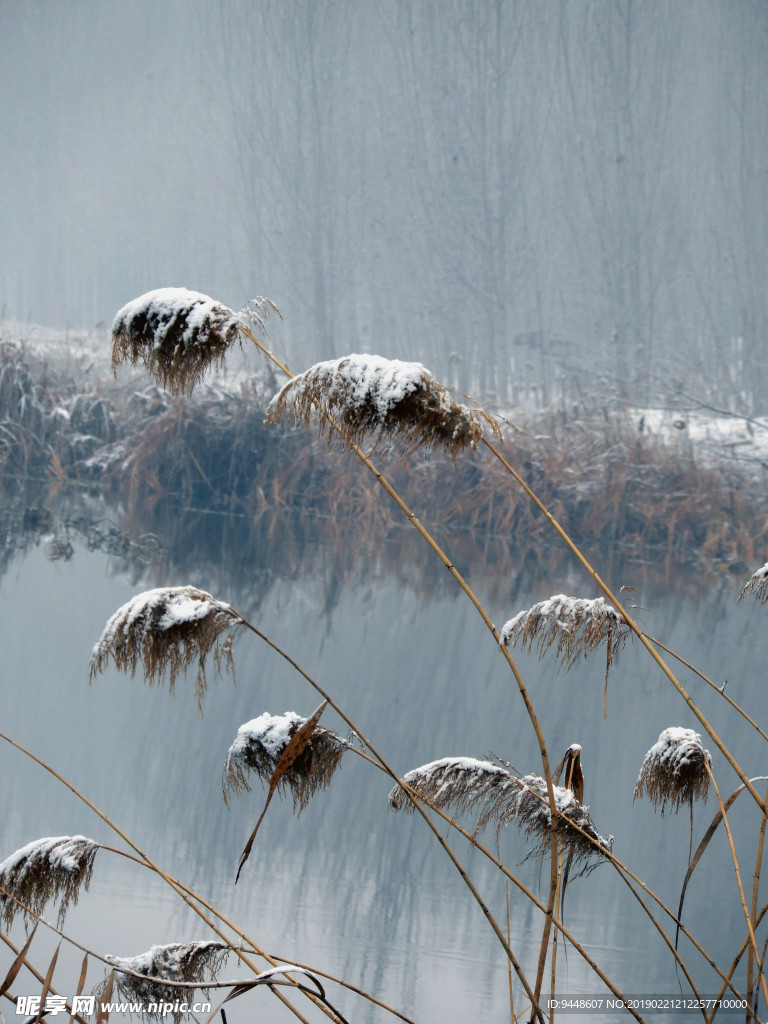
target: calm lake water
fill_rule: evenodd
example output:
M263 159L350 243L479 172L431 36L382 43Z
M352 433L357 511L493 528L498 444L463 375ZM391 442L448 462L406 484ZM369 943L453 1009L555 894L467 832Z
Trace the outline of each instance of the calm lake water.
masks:
M313 690L262 642L243 631L235 642L236 683L212 673L201 715L194 696L194 678L179 681L175 694L111 670L89 685L89 654L109 615L136 592L158 584L196 584L244 611L325 687L399 772L447 755L501 755L522 773L541 770L537 746L512 675L476 613L460 594L378 574L337 587L284 566L272 582L255 589L186 572L183 578L132 577L104 554L78 547L70 562L50 561L42 545L15 559L0 582L0 641L3 681L2 728L78 787L167 871L191 885L271 953L317 967L358 985L420 1022L509 1021L507 961L485 918L422 820L387 809L388 780L363 761L348 754L330 789L317 795L298 819L287 800L273 800L239 883L233 884L238 857L266 799L262 785L224 805L221 786L223 762L240 724L266 711L310 713L320 701ZM600 832L615 835L614 852L675 908L688 861L688 812L661 818L644 799L633 804L633 790L644 754L666 726L700 727L686 706L636 642L623 649L610 672L607 721L603 717L604 656L597 654L563 674L552 660L518 652L517 659L556 762L569 743L582 743L586 799ZM736 604L741 579L682 595L670 589L631 593L646 629L691 660L757 717L764 717L768 612L751 599ZM155 875L103 849L97 856L91 887L67 916L66 931L94 951L129 957L157 944L210 937L205 927ZM649 996L689 992L668 950L615 870L606 864L568 886L565 922L620 989ZM50 775L3 742L0 746L0 858L40 836L79 833L125 848L108 826ZM683 917L708 952L726 968L746 934L733 867L720 829L690 885ZM683 669L681 678L751 775L768 774L766 744L710 688ZM542 921L514 888L510 895L510 943L533 982ZM448 839L506 929L505 882L486 860L455 832ZM598 596L576 573L525 587L509 605L489 599L489 611L499 626L519 610L556 592ZM745 886L751 891L759 817L746 794L730 812ZM545 900L546 876L513 826L499 840L501 858ZM229 1005L229 1022L295 1020L267 990L257 990ZM560 945L559 990L566 994L607 992L583 959ZM355 1024L395 1018L330 982L327 994ZM82 953L63 948L53 984L68 997L75 989ZM720 985L684 939L680 947L704 994L713 994ZM694 844L701 838L718 805L713 797L694 808ZM733 774L707 739L723 796L736 787ZM44 972L56 940L37 935L30 956ZM13 984L14 995L40 991L24 974ZM297 1004L310 1021L326 1019L301 999ZM322 723L345 734L345 725L327 711ZM245 977L232 958L220 976ZM0 978L13 960L5 946L0 951ZM523 993L515 984L515 1011L523 1012ZM86 988L104 977L94 963ZM637 583L628 569L613 584ZM696 1019L656 1014L650 1021ZM18 922L11 933L18 944L25 933ZM598 1020L630 1019L624 1014L604 1014Z

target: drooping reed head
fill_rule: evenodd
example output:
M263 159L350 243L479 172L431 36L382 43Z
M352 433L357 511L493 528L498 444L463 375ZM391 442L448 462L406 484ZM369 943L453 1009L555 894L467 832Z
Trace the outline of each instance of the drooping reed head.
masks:
M167 671L172 691L178 675L197 660L198 666L196 693L200 703L206 688L206 658L212 652L217 669L227 668L234 673L231 645L234 630L242 620L230 606L193 586L154 589L137 595L119 609L109 620L93 649L90 667L91 678L105 670L111 656L118 669L135 674L139 662L143 665L146 680L150 685Z
M556 645L555 656L569 669L581 655L585 656L605 643L607 647L608 668L616 649L622 645L631 632L623 617L604 598L582 599L559 594L522 611L506 622L501 631L500 642L502 646L517 645L532 651L535 647L541 657L552 645Z
M122 307L115 316L112 327L112 367L114 371L125 361L135 365L141 360L163 387L175 394L189 394L208 369L221 364L227 350L239 339L238 318L232 310L203 294L182 288L161 288L144 294Z
M250 789L248 773L254 771L265 783L269 784L282 753L307 719L291 711L279 716L273 716L266 712L260 716L240 726L235 740L229 750L225 767L223 785L225 800L230 791L236 793ZM299 756L285 769L277 788L291 791L295 810L302 811L316 791L327 788L340 762L347 745L346 741L330 730L316 725L309 740Z
M546 854L551 841L551 812L545 779L533 774L519 778L501 764L464 757L454 758L449 757L422 766L407 773L402 780L422 797L441 809L479 813L475 833L495 822L497 834L509 824L516 823L527 837L536 839L539 843L529 856ZM563 848L574 853L574 863L582 862L582 869L588 870L596 864L594 857L611 850L613 837L604 837L599 834L589 814L589 808L580 803L571 789L555 786L554 790L558 819L558 837ZM413 811L413 805L401 787L395 786L389 794L391 809Z
M671 727L662 731L657 742L645 755L635 789L634 798L641 798L647 795L654 806L659 808L662 816L667 808L676 813L685 804L691 805L695 798L706 799L710 782L711 755L702 745L700 735L693 730L679 727Z
M746 594L753 593L764 605L768 600L768 562L753 573L743 588L737 600L741 600Z
M498 437L500 432L497 422L488 414L454 402L447 388L437 381L422 364L385 359L379 356L352 354L339 359L318 363L289 381L269 403L265 423L278 423L287 412L308 428L314 410L319 414L321 434L326 431L330 442L334 434L329 421L334 421L344 432L343 444L362 444L371 439L376 447L388 447L397 440L405 456L419 449L444 448L454 460L465 447L476 449L486 426Z
M205 990L205 983L214 980L231 949L227 944L216 941L192 941L153 946L145 953L126 958L108 955L104 958L115 967L115 986L119 998L129 1002L141 1003L143 1007L142 1016L145 1020L165 1019L165 1009L162 1004L177 1006L194 1002L191 989L168 985L168 981L200 983L199 987ZM176 1022L185 1014L175 1010L172 1015ZM98 995L105 989L103 984Z
M8 928L17 913L23 912L19 904L23 904L36 914L41 914L50 900L58 901L58 921L61 926L70 903L76 905L81 887L88 888L98 844L82 835L43 838L32 842L9 856L0 865L0 917Z

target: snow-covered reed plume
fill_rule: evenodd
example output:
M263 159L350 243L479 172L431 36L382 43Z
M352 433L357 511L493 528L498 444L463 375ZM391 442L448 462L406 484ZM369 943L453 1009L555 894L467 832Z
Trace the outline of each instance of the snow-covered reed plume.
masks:
M741 600L746 594L753 593L764 605L768 600L768 562L754 572L742 589L738 600Z
M208 369L222 362L226 352L240 337L238 316L230 309L206 295L183 288L161 288L147 293L126 304L117 312L112 325L112 370L127 361L135 365L141 360L163 387L176 394L189 394Z
M559 594L522 611L506 622L501 631L500 642L502 646L516 646L519 641L522 647L531 650L537 649L540 657L552 646L556 644L555 656L569 669L581 655L585 656L605 643L607 647L607 669L617 648L624 643L631 632L623 617L603 598L589 599L577 598Z
M14 852L0 864L0 918L9 927L16 914L23 911L16 899L37 914L41 914L50 900L58 901L58 921L61 926L70 903L76 904L81 886L88 888L98 844L86 837L80 835L42 838L34 841Z
M234 630L241 620L231 606L192 586L153 589L135 596L111 616L93 649L90 667L91 678L106 669L111 655L118 669L134 674L140 661L143 665L146 680L150 685L167 671L172 691L178 675L197 660L198 670L196 689L198 701L202 701L206 685L205 665L207 656L212 652L217 670L226 668L234 672L231 645Z
M318 363L289 381L272 400L267 409L266 423L278 423L287 412L308 428L314 410L319 414L321 434L327 430L330 441L334 434L330 426L331 419L343 430L346 443L362 444L370 438L376 447L386 447L397 439L405 455L422 448L429 450L437 444L447 450L453 459L466 447L476 448L483 435L485 424L498 437L500 427L492 417L480 410L474 410L453 401L447 388L436 380L421 363L385 359L379 356L352 354L339 359Z
M645 755L637 782L634 795L635 799L647 795L655 807L659 807L662 815L668 807L676 813L684 803L691 806L694 798L706 798L710 782L711 754L702 746L700 733L681 727L670 727L661 732L657 742Z
M519 778L501 764L465 757L449 757L426 764L407 773L402 780L422 797L441 809L456 812L479 812L476 833L493 821L498 833L511 823L517 824L527 837L537 839L540 843L530 855L542 855L547 852L551 838L551 813L545 780L537 775L530 774ZM558 836L563 848L573 852L575 860L587 866L588 859L612 848L613 837L604 837L599 834L589 814L589 808L579 802L571 789L555 786L554 791L558 817ZM414 808L401 787L394 787L388 796L391 809L410 811Z
M119 999L144 1005L144 1019L164 1019L165 1009L162 1004L192 1003L194 999L191 990L162 983L171 981L199 983L201 990L214 979L232 948L219 941L192 941L181 944L156 945L144 953L126 958L108 955L104 958L115 968L115 988ZM177 1010L172 1015L177 1022L183 1014ZM97 994L101 996L106 986L106 979ZM155 1005L156 1011L147 1008Z
M252 770L266 783L270 782L283 752L301 727L307 720L291 710L279 716L272 716L268 712L240 726L235 740L229 749L225 767L223 783L225 800L229 791L237 793L250 789L248 775ZM347 742L330 730L316 725L308 742L298 757L288 766L277 787L290 790L296 810L302 811L317 790L327 788L347 746Z

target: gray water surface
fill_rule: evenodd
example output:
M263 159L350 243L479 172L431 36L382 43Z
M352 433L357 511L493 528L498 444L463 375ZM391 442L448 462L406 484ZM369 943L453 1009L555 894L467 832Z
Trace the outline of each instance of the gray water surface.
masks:
M223 804L221 782L225 756L240 724L266 711L311 713L320 701L316 693L258 638L243 632L235 642L236 684L211 672L202 715L196 705L193 678L179 680L175 694L111 670L88 684L89 653L110 614L153 580L132 581L101 554L78 550L69 563L51 562L39 547L15 562L0 583L0 642L4 696L1 728L77 786L165 870L194 887L271 953L326 970L376 995L419 1022L508 1021L510 1016L506 958L482 913L422 820L387 809L388 779L349 753L333 783L296 819L287 800L273 800L237 887L233 883L239 854L264 804L263 786ZM462 596L442 587L431 595L382 577L342 588L331 606L324 581L296 577L260 595L257 624L324 686L399 772L448 755L502 756L522 773L542 771L537 744L513 677L480 619ZM600 832L615 835L614 852L675 909L688 860L689 814L658 816L645 799L633 804L633 790L644 754L669 725L701 727L637 642L620 652L609 675L607 721L603 717L604 656L599 653L563 674L550 656L515 655L555 761L572 741L582 743L587 801ZM752 600L735 603L739 585L730 581L691 598L671 593L633 593L646 629L689 658L759 719L764 710L767 612ZM158 877L103 849L97 856L92 884L66 918L66 932L96 951L128 957L161 943L210 937L205 926ZM607 864L569 884L565 922L619 987L633 994L688 993L671 955L615 871ZM0 859L36 837L78 833L126 849L110 828L47 772L3 742L0 746ZM727 967L746 932L725 836L718 832L690 885L683 918L711 955ZM768 774L765 743L705 684L683 669L681 679L751 775ZM455 833L447 837L499 921L506 927L505 883L489 862ZM513 887L509 925L512 947L533 982L542 919ZM544 900L547 874L513 826L498 841L501 859ZM750 895L759 817L748 795L740 796L729 816L742 860L742 877ZM578 953L559 947L559 991L607 994ZM229 1004L229 1022L294 1020L264 989ZM498 626L517 611L558 591L597 596L577 579L544 581L509 607L488 608ZM353 1023L394 1019L365 1001L329 982L328 994ZM83 953L63 948L53 983L66 996L73 994ZM713 994L719 985L684 940L681 949L703 993ZM706 737L723 796L737 787L734 775ZM694 809L694 843L698 842L718 806L713 796ZM44 972L56 938L37 935L30 956ZM258 602L244 589L215 595L247 611ZM28 975L17 978L13 994L40 992ZM213 589L207 579L185 578L161 581ZM329 710L322 723L346 735L347 727ZM245 976L233 958L221 977ZM0 951L0 977L13 958L5 946ZM311 1020L324 1019L302 999L300 1009ZM523 993L515 984L515 1012L524 1011ZM11 935L23 942L23 927L17 921ZM88 985L104 976L94 964Z

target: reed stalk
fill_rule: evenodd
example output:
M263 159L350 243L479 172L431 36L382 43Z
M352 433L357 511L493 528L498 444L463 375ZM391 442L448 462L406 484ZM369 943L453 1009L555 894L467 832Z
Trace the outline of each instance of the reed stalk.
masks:
M707 765L711 782L717 796L732 858L740 900L748 932L750 945L754 956L764 1000L768 1007L768 986L763 965L758 948L754 927L753 920L748 907L742 883L738 859L726 810L722 800L711 766Z

